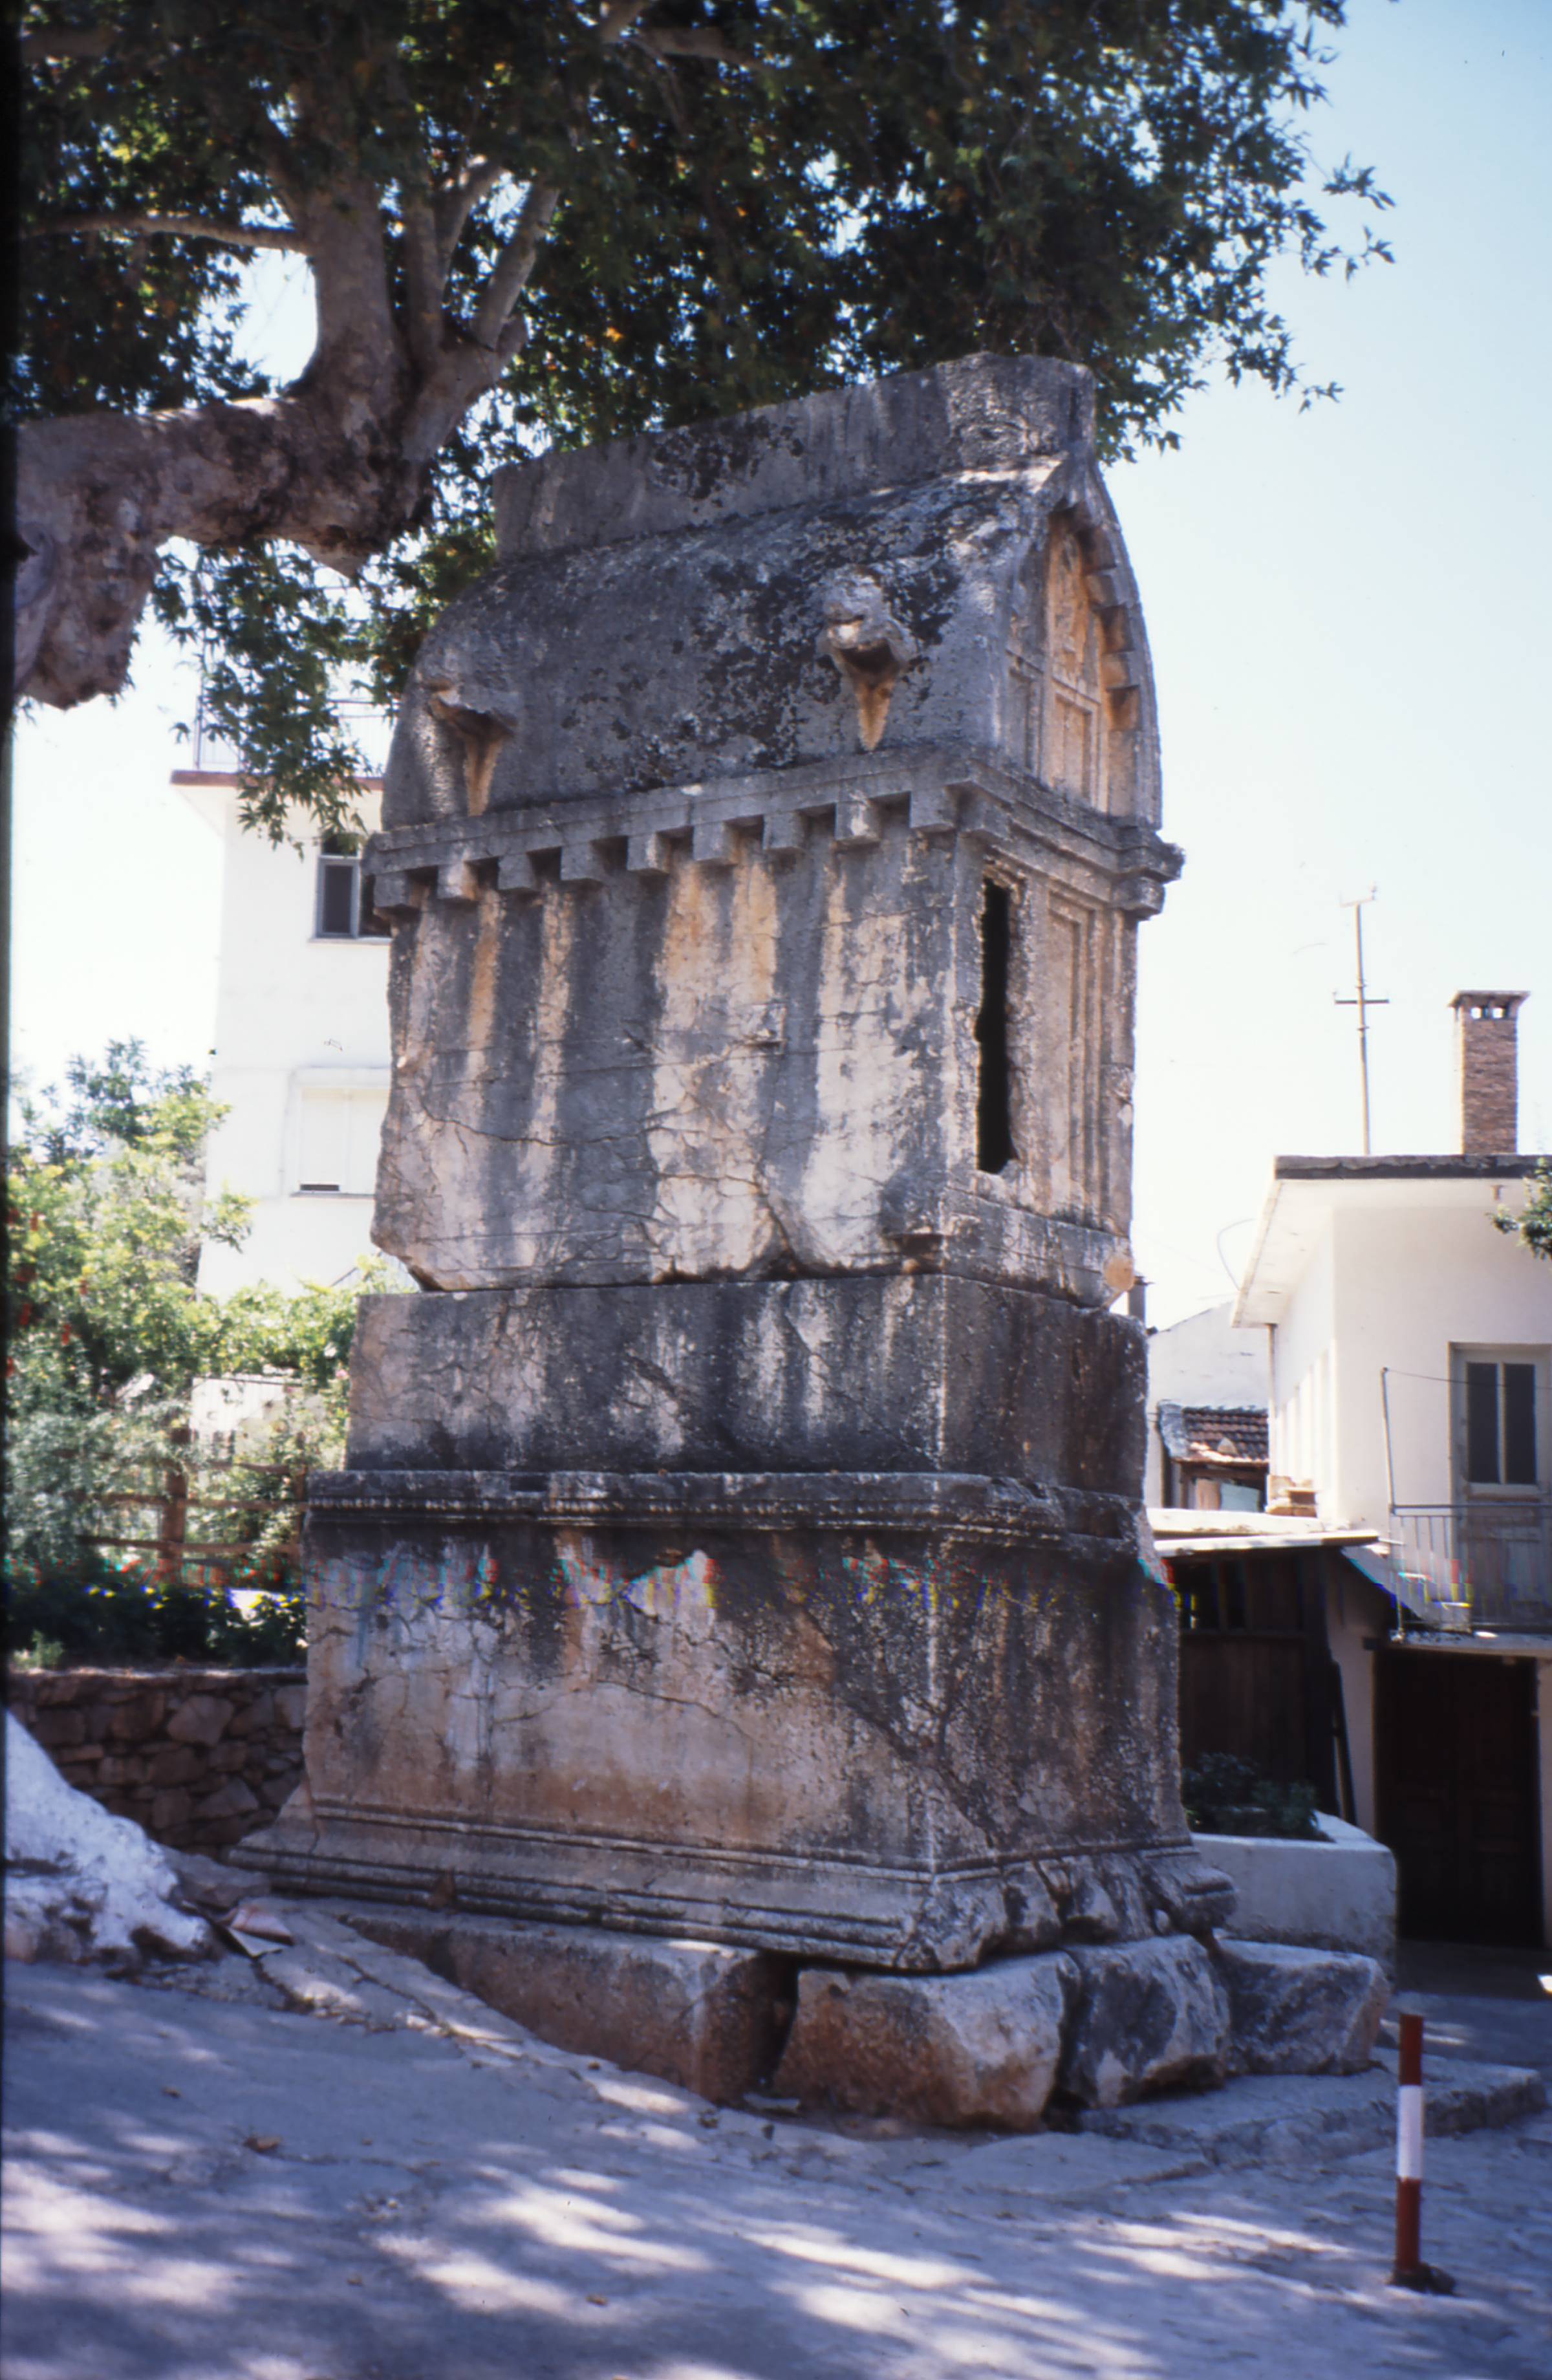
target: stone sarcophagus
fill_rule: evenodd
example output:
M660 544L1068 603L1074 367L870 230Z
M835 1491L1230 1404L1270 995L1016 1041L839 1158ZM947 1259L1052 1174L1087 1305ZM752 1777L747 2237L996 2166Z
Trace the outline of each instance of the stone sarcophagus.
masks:
M377 905L393 921L394 1094L382 1142L375 1232L425 1293L365 1302L353 1362L349 1469L314 1481L306 1537L312 1598L307 1786L263 1843L272 1869L292 1886L720 1941L868 1966L954 1971L997 1954L1200 1929L1224 1904L1191 1851L1178 1793L1173 1602L1140 1558L1143 1333L1106 1309L1127 1280L1134 932L1179 864L1159 835L1153 691L1138 599L1094 458L1088 376L1058 363L983 359L512 470L498 492L503 560L432 631L403 705L371 862Z

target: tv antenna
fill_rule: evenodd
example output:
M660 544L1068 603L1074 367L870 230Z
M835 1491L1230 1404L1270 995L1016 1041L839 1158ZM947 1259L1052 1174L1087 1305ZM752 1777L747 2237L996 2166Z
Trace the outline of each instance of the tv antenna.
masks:
M1362 1088L1363 1155L1371 1155L1370 1079L1368 1051L1368 1011L1375 1006L1390 1004L1388 999L1375 996L1367 991L1364 970L1362 917L1363 908L1373 904L1377 897L1376 887L1371 886L1370 894L1340 905L1352 909L1354 916L1355 945L1355 995L1352 997L1335 996L1335 1004L1356 1007Z

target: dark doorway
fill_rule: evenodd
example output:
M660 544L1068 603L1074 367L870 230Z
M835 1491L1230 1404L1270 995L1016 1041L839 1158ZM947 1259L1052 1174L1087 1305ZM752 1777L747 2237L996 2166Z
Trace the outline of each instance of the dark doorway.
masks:
M1482 1656L1389 1649L1376 1665L1376 1775L1379 1835L1398 1858L1400 1933L1417 1939L1527 1946L1542 1940L1534 1663Z

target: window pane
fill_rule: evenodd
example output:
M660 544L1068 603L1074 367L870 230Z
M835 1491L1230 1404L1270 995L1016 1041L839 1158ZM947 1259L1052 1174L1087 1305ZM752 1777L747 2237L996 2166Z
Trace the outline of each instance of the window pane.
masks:
M1497 1484L1500 1478L1498 1431L1498 1365L1486 1362L1468 1362L1466 1368L1466 1474L1468 1481L1479 1484Z
M308 1092L301 1098L298 1186L304 1190L341 1190L346 1184L348 1158L349 1112L347 1097L333 1092Z
M1506 1363L1503 1366L1504 1397L1504 1478L1507 1485L1530 1486L1536 1483L1535 1366L1525 1363Z
M349 1148L346 1169L340 1186L357 1196L371 1196L375 1189L379 1147L388 1095L368 1091L353 1093L348 1099L349 1128Z
M356 867L354 860L323 858L320 868L319 933L325 936L351 936L353 929L353 911Z

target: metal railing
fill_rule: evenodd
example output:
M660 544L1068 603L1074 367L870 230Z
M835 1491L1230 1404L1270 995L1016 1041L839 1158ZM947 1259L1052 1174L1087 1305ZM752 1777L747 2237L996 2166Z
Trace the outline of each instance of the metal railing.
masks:
M1507 1498L1443 1505L1396 1507L1391 1512L1391 1559L1399 1572L1405 1602L1445 1625L1493 1627L1552 1634L1552 1498Z
M384 771L395 714L359 698L343 698L334 706L336 720L362 753L367 776L381 776ZM188 768L197 772L219 775L237 774L241 769L241 757L236 747L212 726L201 707L196 714L188 747Z

